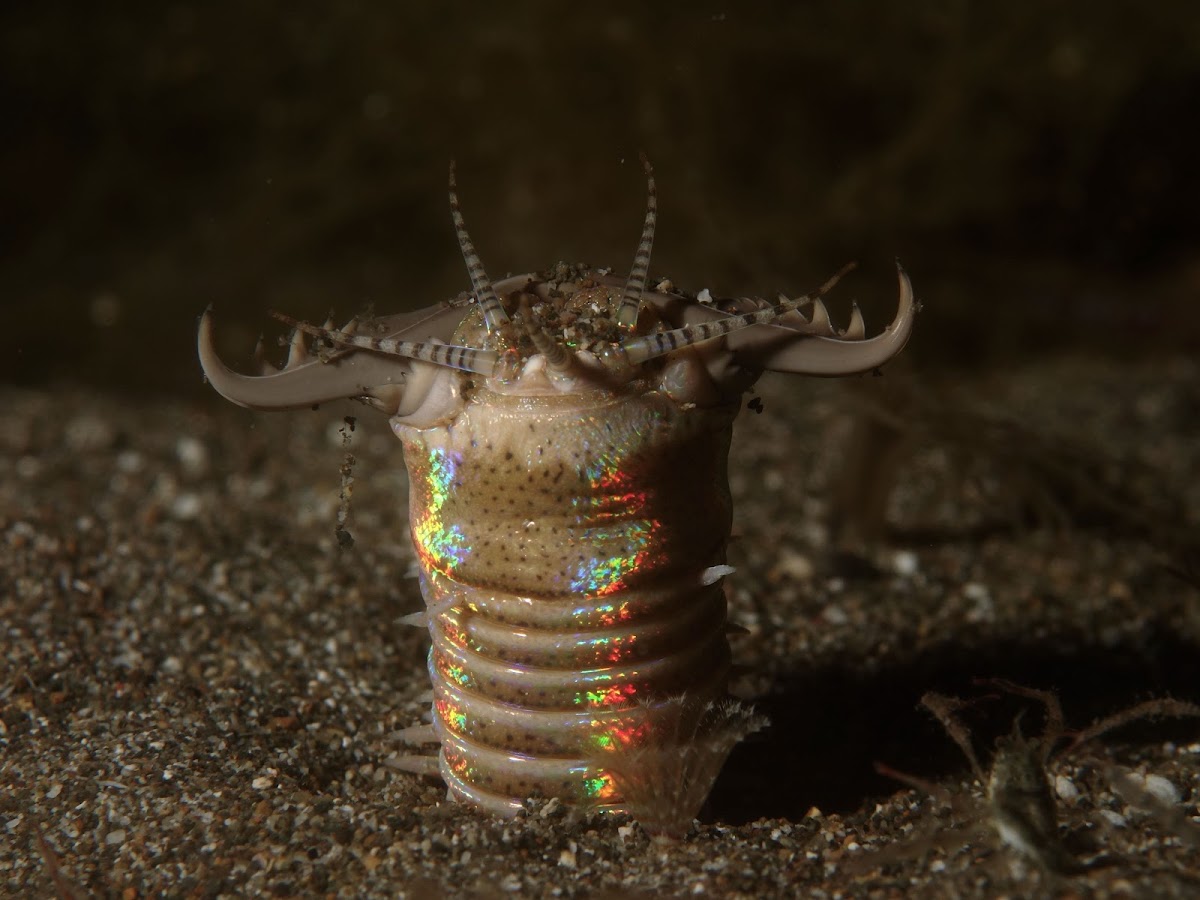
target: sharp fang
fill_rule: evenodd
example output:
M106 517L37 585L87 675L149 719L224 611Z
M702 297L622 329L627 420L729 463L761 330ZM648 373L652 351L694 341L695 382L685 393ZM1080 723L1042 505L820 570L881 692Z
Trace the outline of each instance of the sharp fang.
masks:
M856 301L852 305L851 319L842 337L847 340L861 340L865 338L866 331L864 319Z
M814 299L812 302L812 313L810 321L810 325L813 333L819 333L831 336L835 336L835 334L829 314L821 299Z
M732 574L737 570L733 567L728 565L717 565L706 568L701 576L701 585L706 586L711 585L728 575Z
M285 370L294 368L303 364L309 361L309 353L304 334L301 330L297 329L293 331L290 343L287 361L284 367Z
M428 628L428 618L427 611L420 611L405 615L400 617L396 620L398 624L424 628Z
M265 347L261 334L256 344L253 356L253 362L255 367L258 371L259 375L266 376L277 374L279 370L265 359Z

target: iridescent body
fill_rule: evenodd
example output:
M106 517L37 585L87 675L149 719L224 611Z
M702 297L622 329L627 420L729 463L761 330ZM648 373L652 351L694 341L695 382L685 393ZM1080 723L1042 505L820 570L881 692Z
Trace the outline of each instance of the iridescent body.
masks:
M734 409L727 405L688 411L649 384L634 381L617 389L541 396L478 389L451 424L421 429L397 423L410 476L410 515L433 639L429 664L443 776L456 796L496 812L513 811L528 795L557 796L575 803L619 804L619 792L603 767L603 754L647 737L648 700L685 692L706 700L723 697L729 659L722 585L702 583L706 570L723 562L731 516L726 463Z
M386 411L402 443L410 478L410 528L420 564L433 692L433 726L409 729L406 738L439 743L438 766L454 797L484 810L512 815L529 796L555 797L574 805L629 810L667 833L690 821L733 742L762 722L724 704L730 657L722 580L731 515L726 469L732 424L743 393L765 369L828 375L872 370L901 350L911 329L914 305L907 277L900 271L901 309L886 332L868 341L857 309L846 332L835 332L820 299L836 277L811 296L769 302L749 298L717 304L645 287L656 212L653 178L641 242L628 280L584 267L565 267L490 283L461 220L451 172L451 210L472 283L473 295L412 314L377 319L338 331L293 322L298 329L288 366L249 378L225 369L212 348L210 315L201 322L200 356L210 382L233 401L257 408L291 408L351 396ZM429 772L428 757L408 756L392 762L397 768ZM309 355L301 331L330 343L333 352Z

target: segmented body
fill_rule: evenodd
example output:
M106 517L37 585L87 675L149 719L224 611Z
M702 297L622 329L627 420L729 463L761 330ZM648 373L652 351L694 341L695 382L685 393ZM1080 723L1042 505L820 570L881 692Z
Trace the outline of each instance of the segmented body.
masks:
M775 303L745 299L720 306L645 286L656 208L653 180L642 238L629 279L567 266L491 284L465 230L451 175L452 213L477 302L448 304L339 330L297 324L290 364L257 377L236 375L221 364L212 347L210 317L202 319L199 351L207 376L222 395L256 408L290 408L347 395L388 411L410 474L410 523L427 611L416 619L431 632L432 726L407 729L406 739L440 743L437 766L455 798L496 814L513 815L530 796L557 797L570 804L633 812L657 832L685 831L731 746L762 722L737 706L724 705L730 660L722 580L731 515L726 469L732 426L742 393L764 369L832 375L874 368L900 350L908 336L914 307L907 279L901 271L901 310L886 333L867 341L857 309L846 332L835 332L819 299L836 278L813 295ZM397 769L431 772L430 758L411 755L392 760ZM314 360L299 335L305 331L335 348Z
M621 806L623 793L604 766L604 755L647 740L655 700L686 692L700 704L723 696L730 655L725 633L725 600L720 582L704 584L706 571L723 563L731 513L725 473L734 409L685 410L664 394L635 383L618 393L533 397L478 391L452 424L426 429L398 426L410 475L410 513L433 641L429 664L443 776L456 796L494 812L511 813L529 796L557 796L574 803Z

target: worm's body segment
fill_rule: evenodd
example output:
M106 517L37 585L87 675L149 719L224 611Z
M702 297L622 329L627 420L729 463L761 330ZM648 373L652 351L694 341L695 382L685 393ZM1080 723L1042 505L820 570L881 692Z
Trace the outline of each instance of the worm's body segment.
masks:
M639 390L530 398L480 393L449 425L419 430L399 425L411 482L410 514L433 638L429 664L443 776L456 796L497 813L517 809L525 796L559 796L574 803L621 804L620 792L602 766L604 754L644 738L652 700L686 692L702 702L722 697L729 658L721 584L703 584L705 571L722 563L731 519L725 467L733 413L728 407L687 414L659 391Z
M890 328L868 341L857 309L846 332L835 332L819 297L837 280L798 300L708 302L645 287L656 206L652 176L651 197L633 272L626 281L596 270L564 266L491 284L467 235L452 187L452 212L472 281L473 295L416 313L373 320L337 331L293 323L333 347L314 358L298 339L287 366L251 378L226 369L212 347L210 314L201 322L200 357L210 382L232 401L257 408L294 408L338 397L355 397L389 413L410 473L410 523L432 642L433 726L409 729L409 738L439 742L438 767L454 798L499 815L513 815L530 796L556 797L571 805L629 810L653 831L685 832L732 745L762 722L724 701L730 658L723 579L731 515L726 469L732 425L743 391L766 369L827 375L872 370L900 351L908 336L914 312L911 288L902 270L900 310ZM407 756L395 762L397 768L430 772L427 758Z

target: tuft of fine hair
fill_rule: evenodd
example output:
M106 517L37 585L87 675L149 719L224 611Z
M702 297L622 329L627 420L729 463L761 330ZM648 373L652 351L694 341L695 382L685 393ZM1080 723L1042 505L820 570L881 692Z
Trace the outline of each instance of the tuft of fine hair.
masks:
M734 700L704 701L682 695L649 703L648 732L652 736L650 740L617 748L602 755L602 762L623 799L626 810L650 834L660 840L678 840L685 836L712 789L718 775L734 746L748 735L764 728L769 720Z

